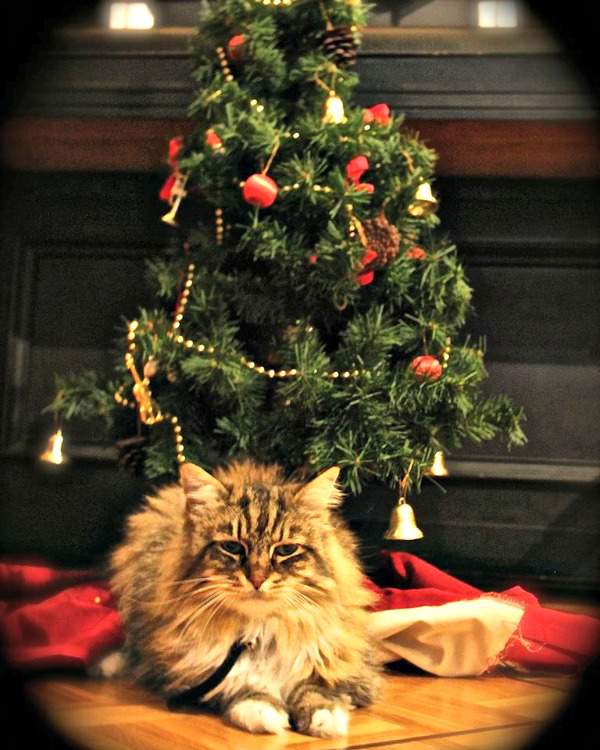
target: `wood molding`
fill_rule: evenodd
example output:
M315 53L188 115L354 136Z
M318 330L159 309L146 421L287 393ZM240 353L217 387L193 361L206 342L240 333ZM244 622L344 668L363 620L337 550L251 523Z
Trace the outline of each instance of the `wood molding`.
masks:
M455 120L420 119L406 121L405 127L418 133L427 144L438 152L437 174L444 176L550 177L594 177L600 174L600 151L596 123L583 121ZM9 118L4 122L0 135L0 162L4 168L19 171L110 171L141 172L167 170L166 157L168 140L174 135L190 133L194 125L187 119L84 118L20 116Z

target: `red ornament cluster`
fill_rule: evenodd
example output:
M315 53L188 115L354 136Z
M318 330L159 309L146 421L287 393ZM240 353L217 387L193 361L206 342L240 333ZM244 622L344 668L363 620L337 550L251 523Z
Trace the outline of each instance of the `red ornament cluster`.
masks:
M368 124L375 122L380 125L385 126L391 122L391 118L390 109L388 105L384 103L380 103L364 110L363 117L363 123Z
M205 133L205 141L207 145L216 150L221 150L223 146L222 145L222 141L218 133L212 128L208 128Z
M364 183L360 182L361 177L369 168L369 163L367 157L363 155L359 155L349 161L346 167L346 177L356 189L368 192L373 193L375 189L373 183Z
M356 279L359 285L364 286L371 284L374 279L374 270L368 268L368 266L374 262L378 257L378 253L367 247L362 257L360 263L360 269L364 269L357 275Z
M435 357L431 355L419 355L412 360L409 366L417 379L422 381L426 380L433 381L437 381L441 376L443 372L443 367L439 360Z
M173 190L177 182L178 178L182 178L179 169L179 158L183 145L183 136L179 135L170 139L168 147L168 161L171 168L171 173L164 182L159 193L159 198L166 202L170 202L172 197Z

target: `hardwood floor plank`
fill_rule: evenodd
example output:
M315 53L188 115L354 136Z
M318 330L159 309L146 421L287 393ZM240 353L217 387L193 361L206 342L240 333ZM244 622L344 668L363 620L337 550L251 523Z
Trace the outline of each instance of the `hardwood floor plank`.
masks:
M528 745L535 737L539 730L539 726L536 722L506 727L479 730L441 735L434 735L412 740L391 743L381 746L365 745L361 747L352 745L352 750L520 750Z
M461 731L476 727L496 726L504 722L508 724L532 719L544 721L554 710L559 709L564 698L562 694L539 685L519 682L503 676L484 676L476 678L457 678L449 679L410 676L388 681L382 701L373 707L373 711L384 717L405 721L410 718L419 724L439 732Z
M278 736L252 735L227 725L220 717L205 712L175 713L168 711L161 699L141 688L119 681L104 681L65 677L31 680L30 694L56 728L67 738L76 741L87 750L174 750L193 748L197 750L331 750L425 750L448 749L516 750L561 708L570 691L528 680L497 675L474 678L446 678L409 674L386 674L380 700L373 707L353 711L348 737L336 739L313 738L290 731Z

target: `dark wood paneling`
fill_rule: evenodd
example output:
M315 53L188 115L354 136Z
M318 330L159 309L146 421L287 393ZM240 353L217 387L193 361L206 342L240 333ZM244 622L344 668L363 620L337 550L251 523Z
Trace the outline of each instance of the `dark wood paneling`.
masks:
M76 460L65 466L57 467L38 463L26 458L2 457L0 461L0 554L40 556L58 564L77 566L92 564L101 560L120 537L125 516L140 502L144 489L144 484L106 462Z
M421 494L410 499L425 538L410 542L381 542L396 496L388 488L371 486L358 497L349 497L344 506L344 513L362 541L362 555L367 564L374 564L380 546L410 551L485 588L531 583L541 589L562 589L595 591L599 571L597 498L600 487L597 481L591 484L566 482L549 484L535 481L482 481L448 478L440 480L442 489L426 483Z
M110 377L114 360L114 343L124 319L134 317L140 303L154 304L144 285L144 259L169 243L167 228L159 219L163 204L156 198L162 178L158 175L105 174L102 179L92 174L46 173L14 176L3 183L3 253L11 270L7 293L6 324L3 337L5 377L2 398L2 447L4 451L34 452L52 427L52 419L40 413L55 395L54 376L91 368ZM71 433L72 443L106 443L106 436L95 425L76 425Z
M388 29L366 28L357 65L360 81L356 96L363 105L385 98L391 106L416 119L527 119L544 120L592 118L595 114L589 86L558 46L542 29ZM184 115L194 93L191 71L190 41L194 32L193 28L117 34L101 29L75 30L56 34L55 44L39 56L19 97L20 114L55 116L172 118Z
M594 124L582 122L540 122L477 120L443 121L420 119L406 121L405 127L418 133L427 144L438 152L437 174L444 176L583 177L600 175L600 153L598 133ZM126 171L147 171L165 168L167 145L170 136L190 133L194 126L186 119L63 118L22 116L11 118L4 123L0 136L1 158L3 166L13 170Z

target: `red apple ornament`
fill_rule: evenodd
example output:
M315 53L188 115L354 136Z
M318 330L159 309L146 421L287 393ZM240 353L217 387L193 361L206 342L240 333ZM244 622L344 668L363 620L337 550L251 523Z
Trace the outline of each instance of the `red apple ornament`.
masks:
M411 360L410 367L418 380L425 380L436 381L441 377L443 370L442 366L438 359L431 355L420 355Z
M275 181L266 174L257 173L250 176L245 182L243 186L243 196L245 201L252 205L262 208L266 208L272 205L277 197L279 188Z

